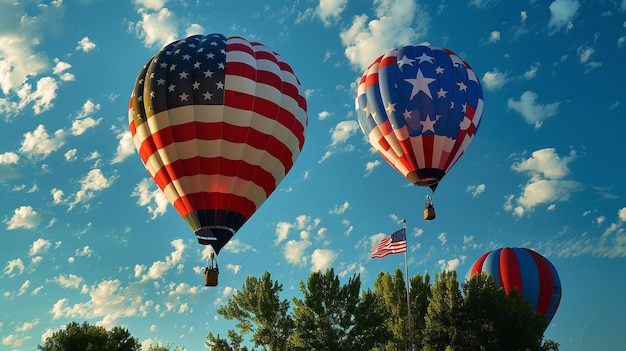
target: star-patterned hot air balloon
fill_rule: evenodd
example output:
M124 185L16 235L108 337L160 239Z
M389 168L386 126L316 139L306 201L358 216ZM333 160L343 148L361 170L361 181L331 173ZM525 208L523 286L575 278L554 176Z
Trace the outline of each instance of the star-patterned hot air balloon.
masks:
M359 82L355 100L355 108L361 129L371 144L386 161L412 184L429 187L434 191L442 179L450 170L467 149L472 141L479 126L483 110L483 92L477 76L468 63L449 50L430 45L417 45L394 49L376 59L363 74Z
M305 97L300 83L289 64L280 56L262 44L248 41L241 37L213 34L192 36L167 44L141 69L131 96L128 114L131 133L140 157L150 175L173 206L193 231L202 245L210 245L217 254L270 195L293 166L304 144L308 121Z

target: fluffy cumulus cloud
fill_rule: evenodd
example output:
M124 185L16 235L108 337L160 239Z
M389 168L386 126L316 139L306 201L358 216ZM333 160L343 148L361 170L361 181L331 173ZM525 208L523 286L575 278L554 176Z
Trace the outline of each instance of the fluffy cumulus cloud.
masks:
M492 91L500 89L508 80L507 74L500 71L496 68L491 71L486 71L482 78L482 83L484 87L488 90Z
M137 204L141 206L146 207L153 220L166 212L169 202L161 190L159 190L151 179L144 178L140 183L136 185L131 195L138 198Z
M12 217L4 221L7 225L7 230L11 230L19 228L29 229L33 229L37 227L40 223L42 219L41 215L30 206L20 206L19 208L15 209Z
M550 4L549 8L551 16L550 20L548 24L549 28L556 32L560 30L564 27L568 29L571 28L573 18L575 17L580 6L580 2L577 0L555 0Z
M353 136L358 132L359 128L358 122L353 120L347 120L339 122L334 128L328 130L331 135L331 144L328 146L328 150L326 152L318 162L321 163L323 162L337 152L342 151L350 152L354 147L354 146L350 144L345 145L349 139Z
M33 242L33 243L29 251L29 256L33 256L41 254L47 252L48 250L51 246L51 242L47 240L40 238Z
M172 268L175 267L182 262L183 256L184 251L186 247L182 239L176 239L170 243L174 250L170 255L166 256L165 261L155 261L144 275L143 270L141 266L135 267L135 276L141 276L141 281L155 280L160 278L164 274Z
M135 153L135 145L132 138L130 131L126 130L121 130L116 133L116 136L119 141L118 145L116 149L115 155L111 163L114 164L122 162Z
M17 164L20 159L19 155L13 152L6 152L0 155L0 180L19 178L19 172L16 171L12 165Z
M141 5L145 6L150 5L146 8L142 7L138 11L141 16L141 20L134 24L135 33L139 39L142 39L146 47L161 47L177 39L178 35L177 29L178 25L178 20L175 14L167 8L161 7L165 4L152 4L148 1L143 1Z
M538 103L538 95L531 91L526 91L521 95L520 100L510 99L507 102L507 107L519 113L523 116L527 123L534 125L536 129L540 128L545 120L556 115L560 106L560 102L558 102L543 104Z
M330 26L333 22L340 18L341 13L344 11L346 6L348 2L347 0L319 0L319 4L316 10L316 13L325 26Z
M66 133L61 129L57 130L52 136L48 134L44 126L40 124L34 131L25 133L23 139L21 147L19 151L25 154L30 158L36 160L43 160L53 152L56 151L65 144Z
M276 238L274 242L277 244L283 241L288 240L283 244L282 250L284 257L288 263L297 266L305 266L309 261L307 250L312 244L311 239L312 233L316 233L318 239L324 235L325 229L320 227L320 219L311 217L306 215L299 215L296 219L294 223L280 222L276 229ZM299 238L295 239L287 240L289 231L299 231Z
M54 1L47 5L33 6L28 2L5 2L0 2L0 73L0 89L4 94L0 99L0 113L9 118L18 114L24 109L30 106L35 114L39 114L52 108L58 87L57 81L46 74L52 73L53 63L46 55L37 51L38 47L47 33L56 30L63 22L63 15L64 11L62 1Z
M96 196L101 191L110 187L114 182L117 176L105 177L100 169L91 169L79 182L81 186L74 196L74 200L70 203L69 210L71 210L78 204L87 202Z
M582 185L577 181L566 179L570 174L569 164L577 158L577 153L573 150L568 155L563 157L559 156L554 148L545 148L533 152L530 157L512 165L512 169L517 172L526 174L529 179L519 196L509 195L504 206L507 211L511 211L515 215L521 217L530 212L537 206L543 204L547 204L550 208L554 208L555 203L569 200L570 196L574 193L582 189Z
M78 40L78 44L75 50L82 51L86 53L87 53L96 49L96 44L89 39L90 38L86 36L79 41Z
M338 255L335 251L327 249L317 249L312 252L311 258L311 271L315 272L316 271L324 271L329 268L336 259Z
M429 16L415 0L381 0L374 3L378 5L375 11L376 18L370 20L368 16L364 14L355 17L351 26L339 34L345 50L345 55L353 66L360 72L364 71L376 58L393 48L404 45L413 44L426 35L429 27Z

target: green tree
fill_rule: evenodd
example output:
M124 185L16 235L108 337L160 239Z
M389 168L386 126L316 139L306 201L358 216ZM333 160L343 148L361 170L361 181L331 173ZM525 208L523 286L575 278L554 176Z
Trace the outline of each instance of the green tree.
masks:
M240 345L243 341L243 337L232 330L228 330L228 339L223 339L218 335L216 336L209 332L208 339L209 339L205 344L209 347L211 351L248 351L247 347Z
M242 289L238 291L231 297L226 305L220 307L217 312L225 318L238 321L236 325L241 334L252 334L251 340L255 346L262 346L270 351L281 351L287 349L287 341L293 329L294 323L288 312L290 305L288 299L281 300L279 295L282 290L282 285L277 282L271 280L270 273L266 271L260 279L255 277L247 277ZM217 343L221 346L239 347L241 340L231 338L237 333L229 333L230 343L223 344L223 339L209 335L208 346L215 347L210 343ZM237 347L231 350L239 350Z
M112 330L108 331L103 327L92 325L85 321L81 325L76 322L71 322L63 329L56 331L44 341L44 345L38 345L38 349L42 351L137 351L141 349L141 345L137 339L131 336L127 329L115 326Z
M389 336L385 323L386 316L384 308L374 293L368 290L360 294L361 279L356 275L350 278L346 284L342 286L333 269L328 269L326 273L314 272L309 276L306 286L301 280L300 287L304 299L293 298L294 310L295 330L291 339L292 350L342 350L346 351L357 350L371 350L374 346L385 342Z
M462 329L460 323L460 317L461 307L463 299L460 290L455 271L444 271L435 276L435 281L431 290L432 295L427 310L425 317L424 344L424 350L445 350L448 346L455 350L461 345L462 335Z

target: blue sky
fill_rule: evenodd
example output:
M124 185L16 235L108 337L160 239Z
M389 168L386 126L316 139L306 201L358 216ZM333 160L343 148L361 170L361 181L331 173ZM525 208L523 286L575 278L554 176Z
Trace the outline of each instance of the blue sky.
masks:
M364 288L372 286L377 273L403 267L403 255L369 260L369 248L407 221L410 274L456 269L462 277L480 254L502 246L525 246L543 254L557 267L563 287L561 305L544 336L561 343L561 350L624 349L626 303L621 293L626 287L623 270L626 260L626 210L622 137L626 126L622 79L626 74L626 1L443 1L385 0L350 2L346 0L300 1L211 1L137 0L126 3L101 0L47 1L0 1L0 189L3 199L0 203L0 345L6 350L31 350L54 331L73 320L127 328L146 345L158 342L200 350L209 332L224 334L233 324L215 313L249 275L260 276L266 269L284 285L284 297L299 296L298 285L311 271L331 267L344 278L359 272ZM220 285L204 289L202 272L207 253L153 184L135 152L127 125L128 100L139 69L160 47L179 37L220 32L262 42L289 62L306 90L309 118L306 144L293 168L275 192L220 253ZM442 181L433 197L438 219L426 223L421 216L427 189L412 186L374 153L359 129L353 107L357 81L369 62L393 47L424 42L451 49L468 61L482 82L485 105L480 128L469 150Z

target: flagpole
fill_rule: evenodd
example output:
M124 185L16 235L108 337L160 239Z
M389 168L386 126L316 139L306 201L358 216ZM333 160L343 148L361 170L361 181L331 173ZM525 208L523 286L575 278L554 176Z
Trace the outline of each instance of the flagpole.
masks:
M407 248L404 253L405 265L406 284L405 286L406 290L407 302L408 327L408 334L410 351L413 351L412 332L411 314L410 295L410 285L408 269L408 235L406 232L406 219L402 219L403 227L405 231L405 239L407 242Z

